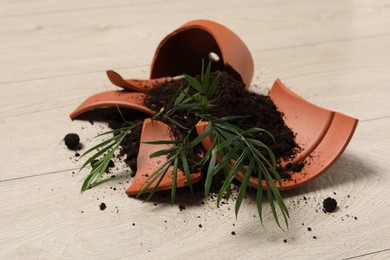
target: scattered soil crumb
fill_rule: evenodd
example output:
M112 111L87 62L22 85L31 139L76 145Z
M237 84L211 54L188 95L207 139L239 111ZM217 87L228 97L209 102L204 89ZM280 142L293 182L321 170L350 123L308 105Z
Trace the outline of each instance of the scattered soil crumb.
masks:
M202 228L202 224L197 225L200 227L198 228Z
M69 133L64 137L65 145L69 148L67 149L73 150L77 150L78 147L80 143L80 139L78 134L73 133Z
M104 202L99 205L100 210L102 210L102 211L106 209L106 204Z
M288 242L287 239L284 239L283 242L286 243Z
M326 198L323 202L323 207L326 213L327 212L334 212L337 207L337 201L334 199L330 197Z
M311 227L308 227L307 229L308 231L312 231Z
M187 208L182 204L181 204L177 207L179 207L180 211L184 210Z
M231 235L236 235L236 233L237 232L233 231L232 230Z
M317 237L315 236L313 236L313 239L317 239Z

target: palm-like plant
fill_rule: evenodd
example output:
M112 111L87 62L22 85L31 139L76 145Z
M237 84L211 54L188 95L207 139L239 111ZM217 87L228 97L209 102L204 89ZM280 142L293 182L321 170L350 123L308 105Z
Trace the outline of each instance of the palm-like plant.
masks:
M254 135L261 132L267 134L273 138L271 133L263 129L258 128L242 129L231 122L240 116L233 116L219 118L210 113L210 109L214 107L213 100L215 96L219 80L218 76L210 80L211 68L210 62L205 70L203 62L200 81L188 75L184 75L188 86L179 92L175 98L170 104L160 110L152 119L165 121L175 127L185 130L186 134L178 140L164 140L147 143L156 145L167 144L173 145L169 148L158 151L150 155L151 158L164 156L168 159L152 173L138 196L142 195L151 185L156 184L146 198L148 201L155 193L158 186L167 173L169 168L173 166L173 179L171 193L171 203L175 201L177 188L176 183L179 167L184 172L192 194L193 190L190 174L190 167L205 168L205 183L204 190L206 199L208 197L214 176L218 174L224 174L224 182L218 193L217 202L218 207L224 195L230 197L230 187L237 173L241 171L244 177L239 189L235 207L235 213L237 217L243 199L247 190L250 177L254 176L258 178L258 183L256 199L260 220L262 222L262 205L263 197L262 184L264 180L266 189L265 193L271 207L275 221L281 228L278 212L276 205L278 205L286 226L288 226L289 212L276 186L275 180L281 187L282 181L276 169L276 161L273 152L262 142L256 139ZM133 124L128 127L116 130L116 135L88 150L82 156L97 151L91 158L84 163L83 168L92 161L98 159L97 163L93 165L91 172L82 185L82 191L97 184L108 165L110 160L126 135L132 131L137 124ZM171 115L184 110L188 116L194 117L198 120L206 121L208 124L204 132L195 138L191 138L196 131L195 126L188 127L173 119ZM212 137L212 145L201 158L195 155L193 149L210 136ZM194 165L189 165L190 160Z

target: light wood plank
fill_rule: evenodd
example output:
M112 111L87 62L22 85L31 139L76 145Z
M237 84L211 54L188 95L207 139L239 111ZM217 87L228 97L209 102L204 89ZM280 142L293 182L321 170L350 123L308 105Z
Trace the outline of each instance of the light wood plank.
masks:
M359 41L328 44L290 49L254 53L254 59L257 65L252 89L256 92L265 93L272 85L275 78L281 78L285 84L298 94L315 104L331 109L337 110L364 120L390 115L389 103L385 101L390 96L382 93L388 93L390 76L387 72L390 68L390 53L386 50L390 42L390 36L377 39L364 39ZM17 82L8 84L9 88L4 89L1 97L3 106L0 118L4 118L32 111L50 109L60 102L62 106L69 105L69 112L88 96L104 90L115 89L106 77L104 70L98 72L66 77L36 80L29 82ZM148 78L148 66L119 70L124 76L136 78ZM372 109L366 109L360 105L363 98L372 104ZM68 95L62 95L65 90ZM19 97L15 101L15 94ZM378 107L374 104L383 104ZM42 91L46 95L41 95Z
M3 7L0 11L0 18L5 17L30 17L36 15L42 15L56 13L78 12L82 12L88 10L119 8L126 6L161 4L162 1L154 0L145 0L139 1L135 0L129 1L124 2L123 0L112 0L108 2L101 0L85 0L80 2L76 0L54 1L36 0L37 1L19 0L17 1L8 1L6 5L3 5Z
M349 3L335 0L332 5L322 1L303 1L292 4L288 1L282 1L278 8L268 3L255 4L251 1L245 1L238 5L233 1L222 4L218 2L191 2L179 1L171 4L157 4L126 6L117 8L84 10L80 12L54 13L22 17L9 17L1 18L0 34L3 35L0 44L0 54L6 65L0 72L1 83L5 84L9 82L76 74L103 70L108 67L116 68L125 67L144 66L150 64L154 52L157 45L165 35L186 21L199 18L199 13L202 13L202 17L218 21L224 24L240 35L248 45L251 51L265 50L348 40L389 34L390 30L384 21L386 6L386 2L380 2L376 5L368 5L363 2ZM156 13L169 13L171 18L151 23ZM230 14L233 9L236 13L236 19L232 20ZM307 15L308 10L316 15ZM163 22L165 26L158 26Z
M213 258L217 257L232 259L260 256L269 259L277 253L279 257L293 259L312 259L321 254L324 259L344 258L388 248L390 236L387 212L390 205L389 200L378 198L378 193L383 198L390 196L388 186L390 182L388 155L390 151L388 146L390 119L365 122L358 129L356 136L346 154L325 174L313 182L298 190L285 193L286 202L290 209L292 217L290 228L285 234L272 223L272 215L269 208L265 206L266 231L259 225L253 200L253 195L249 194L237 221L235 221L232 202L217 209L212 201L208 204L202 205L197 201L179 196L188 209L180 212L177 205L171 206L162 201L169 201L168 197L158 199L156 207L151 203L142 204L138 201L131 198L127 198L121 190L129 184L119 184L119 180L115 180L80 195L79 191L82 175L73 175L68 172L4 182L0 182L0 196L5 197L0 213L1 247L0 254L4 259L15 258L38 258L42 259L59 258L67 259L92 257L100 259L133 258L139 259L147 258L181 259L189 256L194 259ZM321 201L328 196L335 197L340 205L338 211L331 214L324 214L321 210ZM101 201L107 204L106 211L100 211L98 205ZM238 235L232 236L230 231L235 231ZM376 135L372 137L372 131L376 131ZM109 186L118 188L113 191Z
M387 0L375 1L266 0L220 1L198 1L124 0L48 1L6 1L0 2L0 132L2 149L0 179L0 195L4 198L0 215L0 259L116 259L121 258L144 259L208 259L212 258L243 259L274 258L276 251L279 258L294 259L389 259L390 226L388 222L390 177L389 172L390 89L389 82L390 52L389 5ZM179 196L179 201L188 207L180 212L177 205L170 206L166 197L159 198L156 206L127 197L121 190L129 185L128 169L119 165L115 174L119 177L80 196L79 191L85 172L73 174L80 165L60 140L67 132L78 132L88 147L95 141L88 140L105 127L97 123L92 126L87 122L70 122L68 113L89 95L113 88L104 75L104 69L113 68L128 76L147 78L153 53L159 41L168 33L186 21L199 18L212 19L228 26L244 40L253 54L256 66L253 90L263 93L278 77L297 93L314 103L361 119L355 135L343 156L321 177L300 189L284 193L292 218L289 231L282 233L273 222L269 207L265 206L266 231L258 224L253 194L249 193L237 221L234 216L232 202L217 209L212 200L201 206L200 200ZM335 197L339 203L339 210L331 215L321 212L321 201L328 196ZM105 211L100 211L98 205L103 201L109 206ZM229 234L234 230L237 236Z

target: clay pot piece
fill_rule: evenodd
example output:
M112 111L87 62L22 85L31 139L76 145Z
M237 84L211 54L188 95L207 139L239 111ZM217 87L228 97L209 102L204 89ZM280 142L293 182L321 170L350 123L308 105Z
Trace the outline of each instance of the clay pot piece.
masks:
M357 125L358 120L340 113L325 109L312 104L308 102L285 87L281 81L277 79L269 93L270 98L272 99L279 111L283 112L286 125L292 129L296 134L296 141L302 150L290 161L281 161L281 167L289 163L294 163L306 161L301 172L293 173L290 179L284 179L281 186L277 185L279 190L288 190L297 188L311 181L315 178L319 176L331 166L342 154L351 139ZM202 122L197 125L198 134L202 134L207 126L207 122ZM203 144L206 149L210 149L212 142L212 136L204 139ZM249 183L250 186L257 188L258 178L251 177ZM243 172L237 172L236 179L242 181L244 177ZM262 186L265 190L265 181Z
M214 22L206 20L195 20L185 24L165 37L158 46L152 62L150 78L159 78L169 76L171 77L185 73L192 75L199 74L202 60L207 64L210 59L213 63L212 70L221 70L226 71L235 76L243 82L248 89L253 78L254 68L254 63L249 50L243 41L233 32L224 26Z
M148 182L151 175L156 169L166 161L163 157L150 158L149 155L162 149L168 149L173 145L157 145L147 144L147 142L166 140L172 140L169 126L159 121L154 121L150 119L146 119L143 124L142 132L141 136L139 153L137 159L137 172L130 187L125 191L129 195L137 195ZM172 165L156 189L156 191L164 190L168 190L172 188L173 176L173 167ZM177 187L187 186L188 183L184 173L179 168L177 175ZM200 173L191 173L191 179L192 183L195 183L202 179L202 174ZM144 193L150 193L158 181L158 177L145 191Z

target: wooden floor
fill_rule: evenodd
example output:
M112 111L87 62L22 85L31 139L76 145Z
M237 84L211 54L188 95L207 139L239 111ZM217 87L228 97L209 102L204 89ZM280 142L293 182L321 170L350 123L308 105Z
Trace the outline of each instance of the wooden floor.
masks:
M119 0L52 1L4 0L0 3L0 144L2 148L0 163L0 259L374 259L390 259L390 1L348 0L261 0L221 1L135 0L131 1ZM79 190L86 172L76 173L81 163L65 146L62 139L69 132L79 133L86 148L97 142L91 138L108 127L103 124L69 120L68 114L89 95L114 88L105 77L105 69L114 69L128 77L147 78L153 54L158 43L165 35L184 23L197 18L211 19L228 26L242 38L252 52L255 63L254 91L266 92L277 77L298 94L318 105L350 115L360 120L356 133L346 151L333 167L315 181L297 190L283 193L291 214L290 228L285 233L274 224L270 208L265 205L264 228L259 224L253 197L249 194L237 219L234 215L233 202L216 209L215 202L182 196L175 205L169 205L168 198L148 203L127 197L123 191L131 180L121 166L114 171L118 178L81 194ZM340 205L336 213L323 214L320 203L328 196L335 197ZM108 206L103 212L98 207L102 201ZM186 210L179 211L180 202L186 206Z

